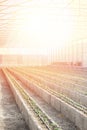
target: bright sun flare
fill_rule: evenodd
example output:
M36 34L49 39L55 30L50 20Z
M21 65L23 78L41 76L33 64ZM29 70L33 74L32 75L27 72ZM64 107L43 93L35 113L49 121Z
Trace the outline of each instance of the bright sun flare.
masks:
M53 5L48 4L46 3L50 1L45 1L43 5L42 2L38 4L38 3L34 1L35 2L31 2L30 7L29 9L29 7L25 9L25 8L21 10L20 11L17 15L17 17L21 17L24 19L19 23L18 22L20 21L16 21L17 24L21 24L19 25L21 26L16 27L16 32L14 33L13 31L13 35L16 37L13 37L13 41L10 42L17 43L17 47L22 47L37 48L38 50L48 48L59 48L65 45L65 44L71 37L73 31L72 26L72 21L70 15L70 10L66 8L63 10L60 8L54 7L56 6L56 2L53 7ZM21 12L23 13L20 13Z

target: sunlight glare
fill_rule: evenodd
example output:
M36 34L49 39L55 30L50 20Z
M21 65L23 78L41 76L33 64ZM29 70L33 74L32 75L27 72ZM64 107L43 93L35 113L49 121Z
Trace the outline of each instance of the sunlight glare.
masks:
M70 16L70 10L66 8L67 9L61 10L61 8L56 8L52 7L45 5L47 6L43 6L37 7L37 4L35 8L35 3L33 8L33 5L31 8L27 8L27 12L30 12L28 13L23 13L23 9L22 11L22 15L23 19L20 24L20 25L17 29L18 36L12 39L17 42L17 39L19 43L20 44L16 46L19 47L25 47L34 48L32 47L39 49L52 47L56 48L57 47L59 48L64 46L66 43L71 37L73 31L72 26L72 20ZM20 40L18 40L19 38ZM45 2L46 4L46 1ZM21 39L20 38L21 36Z

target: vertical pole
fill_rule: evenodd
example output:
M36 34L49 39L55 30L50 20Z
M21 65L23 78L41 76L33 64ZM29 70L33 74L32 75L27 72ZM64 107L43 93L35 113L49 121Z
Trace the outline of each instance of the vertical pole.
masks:
M82 53L81 51L82 55L82 66L83 68L84 57L83 58L84 53L83 55L84 51L84 43L80 43L82 44L81 48L82 46Z

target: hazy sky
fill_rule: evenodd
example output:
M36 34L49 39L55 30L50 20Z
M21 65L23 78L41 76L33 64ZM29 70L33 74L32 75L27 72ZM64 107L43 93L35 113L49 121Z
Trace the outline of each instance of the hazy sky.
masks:
M8 30L8 36L4 42L6 42L5 47L13 47L18 48L22 47L29 48L34 48L38 51L44 50L43 53L45 53L47 48L59 48L63 46L64 46L65 43L73 43L70 41L76 41L82 39L86 39L87 35L87 1L85 0L31 0L31 1L24 4L22 5L24 6L19 8L19 9L12 18L16 18L15 19L12 23L10 21L11 26L11 30ZM12 4L12 0L7 0L9 1L8 4ZM20 0L21 3L22 0Z

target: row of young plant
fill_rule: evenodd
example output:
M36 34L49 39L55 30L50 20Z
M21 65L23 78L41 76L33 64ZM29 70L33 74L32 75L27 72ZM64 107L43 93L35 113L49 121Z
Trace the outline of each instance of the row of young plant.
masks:
M82 105L81 105L78 103L74 101L66 96L55 91L51 89L47 86L43 87L45 86L39 81L39 84L38 81L34 83L36 84L36 85L44 89L50 93L58 98L59 98L67 103L72 106L81 111L85 114L87 114L87 108ZM30 77L29 80L30 82ZM35 81L34 79L33 82Z
M37 78L36 78L32 76L28 77L30 76L26 74L28 73L21 71L18 73L22 73L26 78L26 79L30 80L28 81L30 82L37 86L42 88L43 89L47 91L51 94L62 100L72 106L85 114L87 114L87 108L80 104L74 101L66 96L55 91L50 88L48 88L50 87L46 85L44 86L43 82Z
M29 76L25 77L29 80L30 83L30 81L34 83L35 85L44 89L53 95L54 95L59 98L66 102L67 103L74 107L80 111L81 111L86 114L87 114L87 108L80 104L76 102L64 95L57 92L50 88L48 87L50 86L45 85L44 87L44 83L42 81L38 80L39 79L32 76L28 77ZM23 74L27 75L27 73L23 72Z
M31 69L35 72L36 71L46 74L49 74L54 77L60 78L64 78L67 82L67 80L71 82L71 83L74 82L72 83L82 85L86 83L86 79L85 79L82 77L77 76L73 76L70 74L65 74L67 73L62 74L58 72L51 70L50 71L46 69L47 70L39 69ZM31 70L30 68L29 71ZM27 70L28 72L28 69Z
M18 90L21 94L23 98L27 101L28 104L32 109L36 116L37 117L40 119L41 123L41 124L45 125L45 127L49 130L62 130L60 126L59 126L48 117L39 107L33 99L32 100L30 96L29 98L29 96L23 88L24 87L20 87L22 86L17 82L19 81L16 81L15 77L14 79L12 75L8 74L8 75L13 83L14 83L14 85Z
M46 74L36 71L37 72L33 71L30 71L30 73L32 73L38 76L42 77L50 82L52 81L54 83L62 87L64 87L72 89L75 88L73 89L80 93L84 95L87 95L87 91L86 93L87 87L79 85L80 84L76 84L70 81L66 80L63 79L65 78L61 79L59 76L59 78L51 76L49 75L51 74Z
M52 81L53 83L57 84L62 87L65 87L67 89L68 88L76 91L80 93L80 94L87 95L87 90L86 92L87 88L87 87L82 85L82 86L78 84L74 84L74 83L67 80L63 78L59 77L58 78L56 77L51 77L50 74L48 75L41 73L35 72L37 73L33 72L32 73L38 76L42 77L50 82Z
M47 67L20 67L22 68L18 67L16 68L19 69L24 69L26 71L30 70L29 71L31 70L38 71L45 73L49 73L50 75L62 77L62 78L66 77L66 80L70 80L69 79L75 82L75 83L79 83L79 78L81 82L81 79L84 83L86 80L86 76L84 79L84 72L82 76L82 73L81 75L77 72L79 71L74 70L76 71L73 71L73 75L70 70L70 74L68 70L66 71L62 69L64 68L57 69L50 66L45 66ZM62 72L61 73L61 71L62 71ZM82 71L81 70L81 72L82 72Z
M49 80L57 84L58 82L58 85L62 86L63 85L64 86L66 82L67 87L73 87L74 85L75 84L72 85L68 82L65 80L63 82L63 80L53 76L52 77L50 73L39 72L41 71L29 70L31 71L27 71L27 72L32 73L36 75L40 76L47 79L48 80ZM22 69L21 71L24 72L26 71ZM17 69L15 69L19 71L21 70Z
M81 83L81 79L79 84L75 83L72 81L71 81L65 77L63 76L62 78L61 75L56 73L56 74L52 72L49 72L45 70L46 71L34 69L25 70L27 69L23 68L22 71L26 71L30 73L32 72L32 73L40 75L38 76L43 76L45 78L52 80L52 82L57 83L55 84L59 83L57 84L61 86L67 85L65 86L76 89L77 92L78 90L78 92L83 94L86 95L87 95L87 91L86 93L87 90L87 88L82 82L82 86L80 83ZM18 68L17 70L19 70ZM65 80L62 80L63 79Z
M73 67L69 68L68 65L66 69L64 65L64 70L63 67L58 68L50 66L48 68L48 66L44 68L45 69L46 69L50 71L52 70L59 73L64 74L70 75L77 78L79 77L80 78L87 79L87 69L85 68L71 68ZM40 69L42 69L41 67Z

